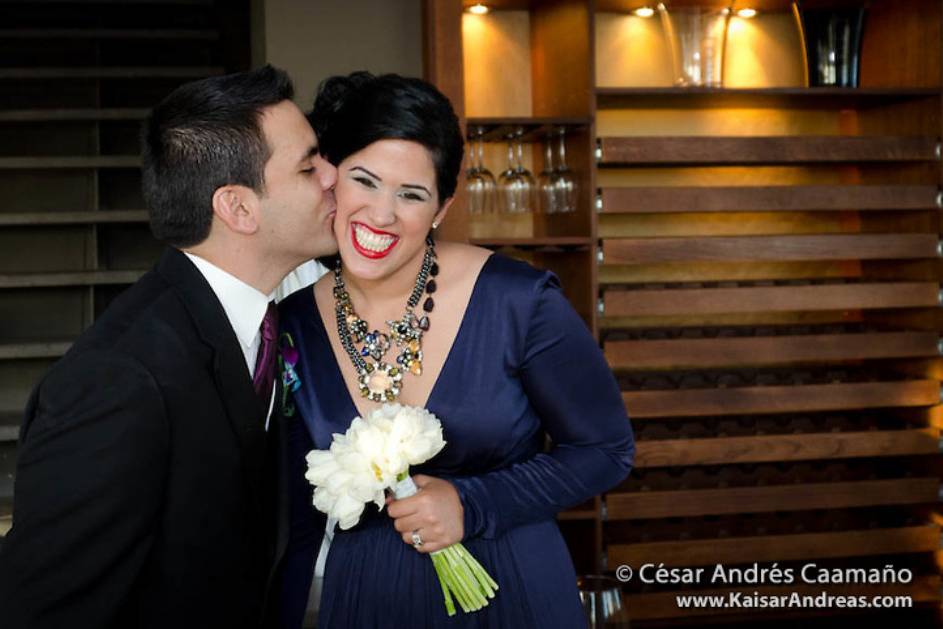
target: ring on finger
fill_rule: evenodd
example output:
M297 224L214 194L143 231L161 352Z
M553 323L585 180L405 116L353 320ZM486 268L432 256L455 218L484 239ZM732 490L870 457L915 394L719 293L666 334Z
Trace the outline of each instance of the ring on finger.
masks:
M412 532L411 536L412 542L412 546L417 550L422 547L424 543L417 529Z

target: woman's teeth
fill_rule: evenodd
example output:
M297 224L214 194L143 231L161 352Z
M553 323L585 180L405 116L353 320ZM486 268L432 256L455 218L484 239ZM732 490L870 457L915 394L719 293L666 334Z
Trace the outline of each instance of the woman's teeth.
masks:
M358 245L368 250L376 252L382 252L391 247L395 240L394 236L376 234L363 227L355 226L355 233Z

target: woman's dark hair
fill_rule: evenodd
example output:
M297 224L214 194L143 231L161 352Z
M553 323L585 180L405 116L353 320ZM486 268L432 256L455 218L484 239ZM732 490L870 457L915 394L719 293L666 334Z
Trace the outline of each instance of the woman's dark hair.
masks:
M332 164L337 165L349 156L380 140L393 139L413 141L425 147L430 153L436 171L436 183L440 204L454 195L464 153L464 140L458 119L448 99L432 85L420 79L390 74L375 76L367 72L356 72L347 76L332 76L320 84L313 108L308 118L318 137L320 151Z
M201 243L208 237L212 221L212 197L217 189L226 185L243 185L260 193L264 192L264 167L271 154L259 121L263 110L293 97L292 83L285 72L269 65L253 71L214 77L188 83L174 90L153 109L145 121L142 130L142 192L149 211L151 230L156 239L177 247L186 247Z

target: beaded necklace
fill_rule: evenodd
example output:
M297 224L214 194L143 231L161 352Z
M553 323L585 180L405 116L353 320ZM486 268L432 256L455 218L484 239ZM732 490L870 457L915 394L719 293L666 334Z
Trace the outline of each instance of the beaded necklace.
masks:
M339 258L334 271L334 287L335 309L339 336L342 345L357 371L361 396L375 402L393 402L402 391L404 371L420 377L422 370L422 336L430 327L429 315L435 307L431 296L437 289L435 278L439 272L433 240L427 236L425 252L420 270L401 319L386 321L390 334L369 330L369 324L355 312L341 272L342 265ZM394 366L382 360L393 342L400 350ZM424 292L429 295L423 304L424 315L417 317L414 311ZM364 343L358 351L354 343Z

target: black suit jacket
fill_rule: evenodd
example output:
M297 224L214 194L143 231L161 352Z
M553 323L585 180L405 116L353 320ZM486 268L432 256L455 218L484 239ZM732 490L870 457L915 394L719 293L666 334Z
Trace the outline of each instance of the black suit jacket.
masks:
M177 250L166 251L155 268L123 294L52 369L32 393L21 432L14 500L13 527L0 550L0 618L5 628L257 627L263 620L274 557L280 552L279 527L284 537L284 500L274 488L278 470L278 422L265 434L265 409L254 391L240 346L219 301L199 271Z

